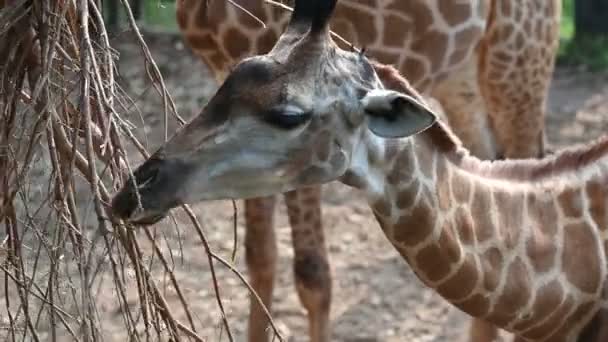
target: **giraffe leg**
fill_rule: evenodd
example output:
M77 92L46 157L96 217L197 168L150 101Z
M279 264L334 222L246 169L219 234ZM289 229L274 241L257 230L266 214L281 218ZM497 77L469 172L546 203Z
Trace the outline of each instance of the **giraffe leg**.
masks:
M273 223L274 215L275 197L265 197L245 200L246 234L245 240L246 254L246 259L250 276L250 283L268 310L271 310L272 295L276 268L277 250L276 241ZM250 312L248 326L248 342L259 342L268 341L268 320L261 307L253 296L250 296Z
M325 342L330 340L329 317L331 298L331 277L321 218L321 187L311 187L296 190L285 194L286 203L290 222L292 229L292 239L295 253L294 268L296 286L300 300L308 313L309 323L309 334L311 342Z
M504 158L535 158L543 155L545 142L544 121L546 100L554 67L554 62L558 46L559 16L534 15L530 16L518 16L513 13L521 13L512 2L500 1L494 3L488 23L487 31L479 47L479 68L478 79L480 88L494 132L498 147ZM543 7L536 10L540 13L557 13L560 5L560 0L536 0L535 6Z

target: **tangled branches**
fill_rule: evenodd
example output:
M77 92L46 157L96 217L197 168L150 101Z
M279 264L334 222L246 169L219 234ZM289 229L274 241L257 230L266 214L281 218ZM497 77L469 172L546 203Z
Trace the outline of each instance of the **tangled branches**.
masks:
M94 341L104 339L95 290L102 269L109 269L125 332L129 340L204 340L197 332L195 321L168 259L158 242L155 232L148 229L135 230L111 219L108 210L111 190L122 184L131 171L125 145L131 145L147 158L147 152L131 131L131 124L119 115L132 104L115 79L116 53L111 47L98 4L95 0L56 1L0 0L0 166L0 256L1 282L0 336L12 340L64 340L67 335L76 340ZM123 2L132 29L136 33L151 81L163 100L165 133L170 119L183 124L165 87L161 75L137 29L127 2ZM228 337L233 340L212 265L214 260L228 267L251 290L250 286L232 265L211 251L200 224L190 209L184 207L195 231L206 250L214 283L217 302ZM181 308L169 306L151 271L153 260L158 260L181 304ZM137 305L133 307L128 282L134 283ZM150 247L148 252L140 239L142 232ZM183 321L176 318L177 310L182 312Z

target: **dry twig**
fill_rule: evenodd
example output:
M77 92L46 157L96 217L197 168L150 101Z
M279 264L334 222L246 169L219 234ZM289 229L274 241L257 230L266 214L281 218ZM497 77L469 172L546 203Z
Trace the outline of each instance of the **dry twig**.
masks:
M0 287L0 316L6 315L9 327L0 327L0 336L12 340L76 340L99 341L105 339L95 287L102 283L101 275L106 268L111 273L114 294L128 340L182 340L203 341L174 268L149 230L143 231L153 250L144 250L135 230L111 219L108 205L112 190L124 183L131 170L125 146L132 146L146 157L148 153L132 132L127 120L119 115L133 101L123 94L115 76L115 58L97 1L89 0L66 1L0 0L0 69L0 225L0 275L2 279ZM129 24L143 55L149 79L162 98L165 110L165 140L170 116L180 124L186 123L178 114L161 75L136 25L127 1L123 1ZM213 261L217 260L237 276L263 307L278 339L282 339L268 312L243 276L228 262L211 250L200 224L191 210L184 207L207 254L218 306L229 338L233 339L228 318L224 309ZM182 307L171 307L158 284L156 268L169 275ZM178 320L176 311L182 309L189 323ZM128 291L136 291L137 305L131 305L134 295ZM146 262L160 259L160 266Z

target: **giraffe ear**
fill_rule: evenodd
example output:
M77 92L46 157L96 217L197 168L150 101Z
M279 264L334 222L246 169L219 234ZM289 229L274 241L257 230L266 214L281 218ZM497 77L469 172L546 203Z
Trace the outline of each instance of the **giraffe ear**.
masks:
M380 89L376 89L371 91L361 100L365 113L368 118L368 128L375 134L384 138L398 138L405 137L417 134L423 131L432 125L436 120L437 116L425 105L405 94L390 90Z

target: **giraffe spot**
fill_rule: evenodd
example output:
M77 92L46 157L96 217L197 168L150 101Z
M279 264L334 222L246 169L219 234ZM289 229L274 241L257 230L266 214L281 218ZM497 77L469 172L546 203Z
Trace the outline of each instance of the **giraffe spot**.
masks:
M403 33L408 32L412 30L411 25L411 21L404 20L402 16L391 14L389 14L384 17L384 23L383 43L385 46L402 48L405 42Z
M553 341L565 338L572 330L574 326L581 322L585 319L589 320L592 318L591 313L597 310L598 303L591 301L579 305L575 311L571 315L567 317L567 324L563 324L558 330L547 339L549 341Z
M457 64L465 60L473 50L473 48L479 40L481 36L482 32L479 27L469 27L465 29L458 32L455 36L454 40L454 44L456 48L450 57L450 63L453 65Z
M304 251L299 251L295 257L294 264L294 271L297 284L303 286L307 289L319 289L328 287L331 280L330 279L330 274L329 265L327 259L316 250L315 248Z
M434 70L440 69L444 55L443 51L446 50L448 43L448 38L446 34L442 32L431 29L423 35L412 44L411 49L423 55L429 59L431 63L431 68Z
M419 201L417 206L414 207L409 214L401 216L394 228L394 238L398 241L410 247L420 243L431 234L436 220L436 214L425 201Z
M405 209L409 208L414 205L420 191L420 187L418 181L415 181L407 188L399 191L397 195L396 202L398 209Z
M536 297L532 307L532 312L535 314L527 320L523 320L515 325L514 328L517 331L521 331L526 330L535 324L552 314L560 305L564 297L564 291L558 280L554 279L540 287L536 292Z
M501 326L511 321L516 318L518 313L527 303L530 299L531 295L531 280L527 270L522 260L518 256L507 268L506 281L502 292L495 305L495 311L492 315L496 318L494 322Z
M364 28L356 31L357 37L355 44L364 46L373 44L375 41L378 35L375 17L371 12L366 12L358 8L347 6L341 6L336 11L335 15L335 20L344 20L353 23L357 23L357 27Z
M448 275L450 268L450 264L454 262L455 260L449 258L441 245L434 243L424 248L417 254L415 259L417 268L423 273L429 281L436 282Z
M577 287L582 291L588 293L594 293L598 290L601 280L599 276L601 272L600 259L603 261L603 257L600 253L592 227L586 222L571 224L564 226L564 250L562 256L562 267L569 282Z
M316 212L313 210L306 210L303 215L303 220L306 222L312 222L316 216Z
M303 197L304 197L302 201L306 207L317 208L319 207L320 199L320 188L318 187L309 187L307 188L303 188L296 191L304 192L303 193Z
M476 294L468 299L458 304L458 307L470 315L474 317L480 317L486 314L490 308L490 304L488 299L484 296L480 294Z
M526 242L526 251L531 264L536 272L541 273L547 272L551 270L555 263L555 259L557 251L557 247L555 245L555 238L542 233L540 230L533 226L530 229L532 235Z
M470 246L474 244L475 240L475 234L473 230L473 220L469 211L460 205L456 211L454 215L454 222L456 230L459 232L460 241L464 244Z
M524 48L526 42L526 38L524 33L520 31L518 32L517 32L515 40L515 50L520 51Z
M497 27L496 36L496 41L494 41L495 45L498 42L508 42L515 30L513 26L507 25L506 25L498 28Z
M516 60L516 67L519 68L523 68L525 66L527 59L526 60L523 56L519 56Z
M264 9L260 4L257 4L253 6L247 6L248 13L240 9L236 9L237 17L236 22L243 26L247 30L262 30L263 28L262 24L258 21L261 21L267 23L268 18L266 13Z
M185 39L194 50L219 50L219 45L215 39L209 33L201 34L193 33L195 34L187 34Z
M491 202L491 194L484 189L474 189L476 190L473 195L473 200L470 207L472 216L475 217L475 229L477 240L480 244L481 243L495 237L494 225L491 218L492 209Z
M568 217L574 218L578 218L582 216L583 212L583 200L582 196L581 189L568 188L561 193L558 197L558 202L563 211L564 215Z
M298 208L297 210L299 211L295 212L292 211L292 212L289 217L290 225L295 226L299 225L301 222L301 218L300 213Z
M498 248L493 247L487 250L483 255L481 259L482 273L484 278L483 281L484 289L490 292L494 291L498 287L500 280L500 271L502 266L503 260L503 256Z
M216 20L212 20L219 17L211 15L213 11L217 11L222 9L224 6L223 4L220 6L213 6L205 11L200 11L200 8L197 8L186 13L186 15L190 15L194 17L194 26L197 28L205 28L213 32L217 32L217 29L220 23ZM202 2L198 6L205 6ZM222 13L213 13L215 15ZM225 17L224 15L220 17Z
M413 176L415 168L415 161L412 153L399 153L393 165L390 173L388 174L387 179L388 183L392 185L396 185L402 183L408 182Z
M545 235L551 237L557 233L558 218L557 209L554 203L551 199L543 200L534 193L530 193L527 197L528 217L532 224L534 229L538 229Z
M593 180L587 184L586 188L588 199L590 213L593 220L597 224L598 229L603 230L608 229L608 214L606 198L607 195L605 185L596 180Z
M400 67L400 71L407 77L411 84L415 84L420 81L421 81L423 77L429 73L430 71L427 64L417 58L412 57L408 56Z
M478 272L474 255L470 253L466 255L463 263L456 273L436 288L439 294L448 300L458 300L463 298L470 294L474 290L478 277Z
M219 1L208 1L204 2L200 1L195 1L199 3L199 6L203 6L207 7L206 13L199 8L191 12L195 14L196 27L206 27L213 26L214 31L215 33L218 28L222 18L226 18L228 14L227 13L227 8L226 4Z
M255 45L256 47L257 53L263 54L269 52L278 40L278 37L275 31L268 29L258 38Z
M439 9L444 19L448 24L450 26L455 26L466 21L466 20L470 18L472 10L470 1L465 2L461 2L450 0L439 0Z
M317 237L314 233L314 228L311 221L305 219L297 222L299 223L293 223L290 219L290 223L297 228L292 230L292 240L297 242L299 248L316 243Z
M504 244L507 249L514 249L518 243L523 222L523 206L524 202L522 198L519 198L504 190L498 190L493 193L495 206L500 209L498 212L498 228L499 238Z
M471 189L472 185L469 179L465 178L467 177L456 172L452 176L451 189L452 187L452 195L456 202L461 204L468 203L470 196ZM489 210L489 202L484 202L487 207ZM476 214L472 214L477 218L478 217ZM472 207L475 208L474 204ZM476 204L481 204L480 202Z
M524 12L523 7L521 4L517 4L519 5L514 6L515 11L514 12L513 21L516 22L521 22Z
M413 36L418 37L422 36L427 29L433 25L433 14L431 9L422 1L393 1L386 9L388 13L395 11L412 19L414 22L412 26L414 29Z
M547 337L553 331L563 323L568 314L572 309L574 305L574 300L570 294L560 304L555 310L549 313L549 317L542 323L534 327L522 334L522 336L527 338L531 340L540 340ZM539 320L544 318L539 316Z
M235 28L228 29L223 38L224 42L225 41L230 43L225 46L229 54L233 59L240 59L246 55L250 52L250 41L242 32Z
M457 234L455 231L453 222L446 220L443 225L442 230L439 241L439 245L440 245L447 258L453 262L456 262L460 260L462 253L462 247L458 240Z

